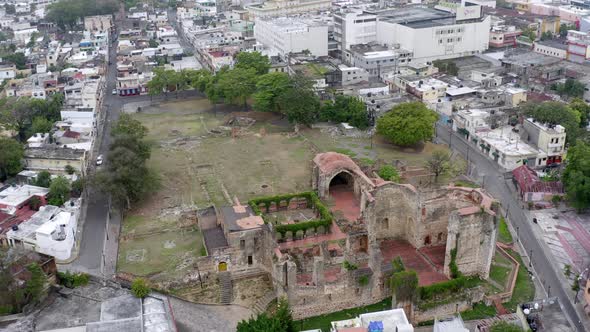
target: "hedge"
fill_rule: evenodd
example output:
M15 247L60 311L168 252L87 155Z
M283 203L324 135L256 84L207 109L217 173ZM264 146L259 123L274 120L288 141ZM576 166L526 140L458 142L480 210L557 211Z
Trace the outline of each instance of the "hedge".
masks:
M276 232L281 234L284 238L286 232L290 231L294 234L300 231L305 231L309 229L317 230L318 227L323 226L328 232L332 223L333 219L332 215L328 209L321 201L315 192L302 192L302 193L278 195L252 199L248 203L255 214L264 217L263 213L258 206L264 203L267 213L271 204L275 203L278 208L281 202L286 201L288 205L293 198L306 198L308 205L316 209L320 216L320 219L309 220L309 221L292 224L282 225L276 225L275 228Z
M436 297L445 296L457 292L461 291L463 289L472 288L480 284L481 280L477 277L466 277L462 276L457 278L433 284L428 286L424 286L419 288L419 295L421 300L430 300Z

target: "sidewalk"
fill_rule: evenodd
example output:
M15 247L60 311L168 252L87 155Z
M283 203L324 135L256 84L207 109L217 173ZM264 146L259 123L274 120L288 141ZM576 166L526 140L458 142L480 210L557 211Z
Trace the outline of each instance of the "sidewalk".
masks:
M115 275L116 271L118 254L118 241L120 232L121 222L121 214L117 211L113 211L111 210L109 219L107 225L107 229L106 238L104 242L103 254L102 271L103 276L107 278L111 278Z

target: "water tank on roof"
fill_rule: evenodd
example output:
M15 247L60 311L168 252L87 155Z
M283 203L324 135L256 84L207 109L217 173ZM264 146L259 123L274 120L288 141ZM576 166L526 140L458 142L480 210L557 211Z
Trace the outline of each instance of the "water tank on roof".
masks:
M19 229L18 226L19 225L14 225L11 227L13 231L17 231Z

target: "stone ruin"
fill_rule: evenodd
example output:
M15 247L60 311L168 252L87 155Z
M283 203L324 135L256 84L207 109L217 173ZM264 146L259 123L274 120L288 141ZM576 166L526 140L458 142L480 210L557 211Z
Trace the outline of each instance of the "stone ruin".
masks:
M209 256L202 258L202 267L212 273L227 272L237 275L264 273L269 275L277 296L284 296L290 301L294 317L298 319L377 302L391 295L387 282L392 274L391 260L399 256L407 267L417 271L420 286L450 279L449 264L451 260L451 251L456 250L455 262L462 273L467 276L475 275L487 280L495 247L497 228L497 203L481 189L454 187L420 190L409 184L399 184L368 176L348 156L332 152L318 154L313 160L312 185L320 200L330 203L334 219L328 229L312 227L295 234L278 234L276 224L264 222L265 210L259 216L251 207L237 202L234 206L217 209L215 220L209 219L205 239L207 243L207 232L215 232L218 242L215 246L207 244ZM310 207L298 200L292 202L287 199L272 207L273 211L286 211Z

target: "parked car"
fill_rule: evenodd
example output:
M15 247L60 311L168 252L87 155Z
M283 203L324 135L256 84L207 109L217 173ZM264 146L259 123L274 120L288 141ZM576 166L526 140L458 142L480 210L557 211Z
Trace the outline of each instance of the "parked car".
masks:
M116 88L112 90L112 95L117 95L118 93L117 89Z
M103 156L101 155L99 155L96 160L96 165L98 166L102 165L103 161Z

